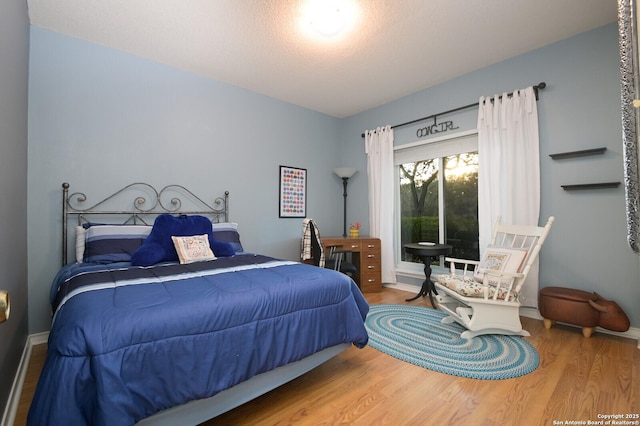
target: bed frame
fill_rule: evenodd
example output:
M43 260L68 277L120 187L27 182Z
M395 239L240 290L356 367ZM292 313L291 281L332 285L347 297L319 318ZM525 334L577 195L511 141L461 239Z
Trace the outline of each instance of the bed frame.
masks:
M114 224L131 224L152 225L156 216L167 213L174 214L195 214L207 216L214 222L229 222L229 191L225 191L224 195L216 198L212 206L183 186L175 184L168 185L158 190L148 183L138 182L127 185L103 199L92 205L87 204L88 197L82 192L69 193L70 183L62 183L63 193L62 242L62 265L66 264L68 260L69 224L74 223L78 225L92 221Z
M62 186L63 190L62 259L63 265L67 264L69 247L68 240L75 235L69 235L69 224L81 225L90 221L102 223L133 224L142 224L151 225L157 215L166 213L175 214L197 214L209 217L215 222L229 222L229 192L215 199L213 204L209 204L181 185L169 185L157 191L151 184L138 182L130 184L92 205L86 207L88 198L84 193L79 192L69 193L70 184L65 182ZM332 358L352 345L344 343L323 350L303 359L261 374L208 398L194 401L159 412L137 423L139 425L197 425L241 405L266 393L298 377ZM126 206L122 210L117 206Z

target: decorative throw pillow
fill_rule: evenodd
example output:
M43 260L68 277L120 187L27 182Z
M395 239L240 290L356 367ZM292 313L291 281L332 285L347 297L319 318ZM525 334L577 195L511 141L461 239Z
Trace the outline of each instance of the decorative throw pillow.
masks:
M210 247L207 233L202 235L190 236L171 236L181 264L185 264L202 261L215 260L216 258Z
M132 264L136 266L149 266L166 261L179 261L178 256L171 236L189 236L206 234L211 242L213 241L212 230L212 224L210 220L204 216L192 215L183 215L176 217L169 214L162 214L155 219L153 227L149 235L139 249L134 252L131 257Z
M502 272L515 273L520 272L523 262L527 255L527 250L523 249L499 247L495 246L488 246L474 274L474 279L479 282L483 282L484 274L478 271L482 269L487 269L497 273ZM490 279L489 284L496 286L499 282ZM509 279L507 282L502 281L501 284L508 284Z

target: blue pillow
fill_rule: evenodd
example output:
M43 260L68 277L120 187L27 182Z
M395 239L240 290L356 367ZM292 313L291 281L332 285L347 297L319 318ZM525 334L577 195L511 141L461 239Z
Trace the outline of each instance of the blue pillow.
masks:
M216 241L230 243L233 247L235 253L244 251L240 238L238 230L238 224L233 222L226 222L222 223L213 223L213 241Z
M210 241L210 245L213 252L216 257L229 257L235 255L236 251L234 247L231 243L219 241Z
M149 266L166 261L178 261L178 256L171 236L190 236L207 234L209 239L210 245L213 241L212 230L212 224L210 220L204 216L192 215L183 215L176 217L169 214L162 214L155 219L153 227L149 235L142 244L131 256L131 261L134 266Z
M137 266L150 266L154 265L163 261L166 256L166 252L163 246L155 242L146 243L146 241L131 255L131 261L132 265Z
M130 261L132 255L143 243L152 228L151 226L141 225L107 225L85 224L86 231L84 245L84 252L82 256L84 262L105 264L115 262Z

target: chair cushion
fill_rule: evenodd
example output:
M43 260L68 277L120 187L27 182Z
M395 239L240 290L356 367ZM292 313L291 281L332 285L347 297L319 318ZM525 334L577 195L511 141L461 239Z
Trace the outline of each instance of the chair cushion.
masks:
M471 277L458 275L434 275L433 277L436 282L447 288L452 290L461 295L467 297L484 298L484 285L476 281ZM501 287L498 291L495 286L488 285L488 297L492 298L497 290L498 294L497 299L504 300L507 293L509 297L509 301L517 300L518 293L512 290L508 292L506 289Z

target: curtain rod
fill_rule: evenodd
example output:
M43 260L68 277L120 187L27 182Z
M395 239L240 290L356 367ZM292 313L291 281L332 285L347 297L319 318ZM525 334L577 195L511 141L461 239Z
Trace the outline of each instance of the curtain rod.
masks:
M474 103L431 115L400 124L395 125L390 127L393 129L405 126L436 117L467 109L478 106L478 102ZM538 101L538 91L543 89L547 86L545 82L542 82L537 85L533 86L534 91L536 99ZM511 92L506 95L508 96L512 96L514 92ZM365 138L365 133L361 133L361 137ZM502 98L501 94L498 98Z

